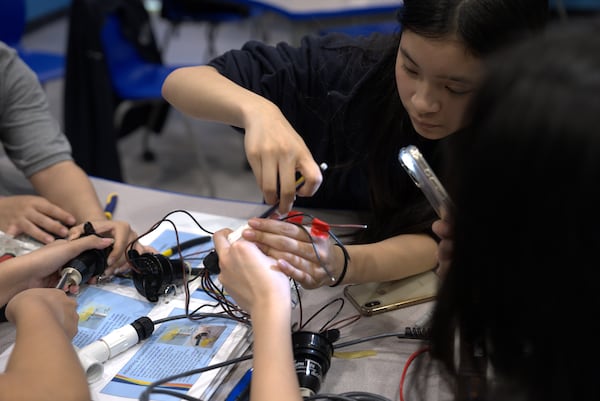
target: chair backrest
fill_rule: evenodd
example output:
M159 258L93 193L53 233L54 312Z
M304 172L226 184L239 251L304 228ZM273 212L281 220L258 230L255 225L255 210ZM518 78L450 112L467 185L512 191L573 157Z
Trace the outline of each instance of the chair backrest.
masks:
M24 33L26 21L26 11L25 0L0 0L0 40L13 47L17 47L19 44Z
M104 51L104 55L111 77L118 77L120 73L148 63L141 56L133 43L127 40L121 30L119 18L114 14L108 14L101 30L101 40Z
M100 39L103 57L112 86L118 96L123 99L148 101L162 100L161 89L165 78L176 66L164 66L154 39L149 17L145 12L140 14L135 10L135 16L120 9L109 13L105 16L100 33Z

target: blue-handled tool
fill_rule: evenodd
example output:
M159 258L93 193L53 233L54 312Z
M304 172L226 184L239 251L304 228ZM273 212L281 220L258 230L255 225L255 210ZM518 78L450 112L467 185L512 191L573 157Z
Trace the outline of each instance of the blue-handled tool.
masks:
M104 213L105 215L108 220L112 220L114 212L115 209L118 201L118 195L115 193L110 193L107 197L104 209Z

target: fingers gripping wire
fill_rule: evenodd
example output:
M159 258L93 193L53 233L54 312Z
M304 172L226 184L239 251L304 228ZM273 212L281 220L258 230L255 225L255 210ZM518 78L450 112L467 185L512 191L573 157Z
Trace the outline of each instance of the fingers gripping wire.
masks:
M147 231L130 243L126 255L132 267L132 273L137 290L152 302L156 302L159 296L164 294L167 288L174 288L180 284L184 285L186 314L189 316L190 293L189 284L192 280L199 279L201 288L222 307L226 314L243 322L249 322L249 315L228 298L221 285L215 282L209 271L205 268L191 268L192 264L198 265L198 260L203 260L206 267L206 254L215 250L212 249L184 256L181 252L188 247L211 238L213 233L205 228L196 220L192 214L184 210L175 210L167 214ZM318 262L336 285L341 282L343 274L336 280L325 265L322 260L313 237L330 237L344 252L346 267L349 257L342 243L330 229L330 225L305 213L292 212L281 220L295 224L303 230L310 240ZM160 254L140 254L134 250L134 243L155 230L163 223L168 224L172 227L175 234L176 244ZM177 226L170 216L178 213L182 213L189 217L200 229L210 235L182 242ZM302 309L301 300L298 295L298 301L300 305L300 326L302 326ZM302 223L305 219L310 226L310 232Z
M331 230L331 225L307 213L293 211L279 220L286 221L299 227L305 232L313 248L318 263L325 271L334 283L332 287L339 285L344 277L350 257L344 245L339 239ZM294 326L299 330L303 330L315 317L334 304L338 302L338 309L330 319L320 328L318 332L322 333L332 329L345 327L357 321L361 315L356 315L334 322L341 312L345 302L343 298L336 298L326 304L314 314L303 324L303 308L297 285L294 281L294 283L298 295L299 311L300 314L298 323ZM344 255L344 266L342 272L336 280L327 268L320 255L315 242L314 237L330 237L334 241L334 245L340 247ZM365 227L361 225L358 226L350 225L353 227ZM306 228L310 224L310 231ZM344 229L348 226L344 224Z
M339 285L342 279L344 278L350 257L344 245L336 235L331 230L331 225L307 213L293 211L279 220L286 221L299 227L304 232L305 232L313 248L318 263L332 282L332 287ZM340 247L344 255L344 266L341 274L337 279L332 275L330 271L322 260L313 237L330 237L336 246ZM305 225L310 224L310 233Z

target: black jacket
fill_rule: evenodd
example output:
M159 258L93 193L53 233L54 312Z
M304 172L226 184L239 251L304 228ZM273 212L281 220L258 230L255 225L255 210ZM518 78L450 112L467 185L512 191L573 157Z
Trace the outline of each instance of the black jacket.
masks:
M423 195L403 170L397 158L400 147L412 144L418 146L435 171L440 167L441 155L439 141L426 140L415 132L396 92L394 80L381 75L391 74L389 64L395 57L394 39L388 36L357 38L335 34L324 36L306 36L298 47L283 43L273 47L254 41L248 42L239 50L233 50L208 62L223 75L245 88L270 100L279 107L285 117L305 142L317 163L326 162L329 167L325 173L320 188L312 198L297 198L294 205L302 207L359 210L368 212L366 218L371 225L365 238L380 239L407 232L430 232L431 222L437 218ZM384 102L384 108L372 107L373 100ZM377 185L373 185L373 175L384 177ZM380 89L372 89L374 84L386 90L388 94L378 93ZM380 121L394 115L389 124Z
M241 50L232 50L208 63L223 75L240 85L270 100L277 105L293 127L303 138L317 163L326 162L330 167L325 173L322 185L313 198L297 198L296 204L300 206L353 209L370 209L369 190L366 167L366 155L370 140L375 140L372 131L374 117L365 113L363 107L365 102L358 93L369 81L375 73L382 51L377 46L377 42L337 35L331 35L323 37L308 36L303 39L301 45L296 47L281 43L274 47L253 41L246 43ZM407 134L406 142L428 148L432 145L415 133ZM399 129L388 135L403 135ZM414 190L412 183L406 190Z

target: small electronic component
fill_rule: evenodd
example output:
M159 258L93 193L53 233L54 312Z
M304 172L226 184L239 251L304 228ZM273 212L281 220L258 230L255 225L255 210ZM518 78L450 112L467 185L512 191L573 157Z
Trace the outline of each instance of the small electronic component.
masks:
M112 246L102 249L90 249L81 253L80 255L66 263L60 272L61 277L56 287L63 290L68 291L71 286L76 286L87 281L91 278L102 274L107 266L107 259L108 255L112 250ZM91 223L87 222L84 225L84 232L81 236L93 235L97 235Z
M66 267L61 270L61 278L55 288L61 289L67 291L71 286L75 286L80 284L82 280L81 274L75 269L71 267Z
M157 302L159 297L166 294L170 288L184 283L184 271L189 275L196 275L200 274L201 270L197 268L192 268L187 262L176 259L170 259L163 254L157 254L145 253L140 255L136 250L128 250L128 259L133 267L132 272L132 276L135 287L139 293L152 302Z

